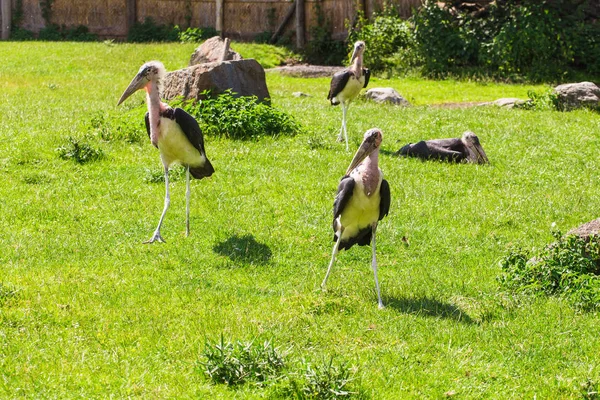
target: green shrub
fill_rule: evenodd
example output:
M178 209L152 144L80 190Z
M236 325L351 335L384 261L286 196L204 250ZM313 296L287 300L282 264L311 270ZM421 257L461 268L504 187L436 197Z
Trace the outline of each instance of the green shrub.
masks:
M38 37L39 40L46 41L79 41L77 42L93 41L97 40L97 35L90 33L88 28L83 25L75 26L77 27L68 28L64 25L60 26L56 24L51 24L40 30Z
M207 98L197 103L186 101L175 101L172 105L183 108L197 119L204 134L218 136L223 136L233 139L257 139L262 136L294 135L302 130L300 125L290 116L284 112L258 101L257 96L246 96L236 97L230 90L218 96L210 97L209 91L202 94Z
M96 149L82 140L72 137L67 137L68 144L58 147L56 150L61 159L72 160L79 164L83 164L100 159L104 156L104 155L101 149Z
M280 379L280 372L285 367L284 354L269 341L259 345L252 342L244 343L239 341L233 342L225 342L222 335L219 343L206 342L200 363L205 376L213 382L218 384L237 385L245 383L249 381L261 386Z
M552 88L547 88L546 90L541 92L537 92L532 90L528 91L529 100L522 104L515 104L515 108L523 109L528 110L535 110L539 111L544 110L557 110L559 106L559 98Z
M147 17L142 23L136 22L130 29L128 33L127 40L130 42L140 43L147 42L176 42L180 40L180 30L178 26L158 24L151 17Z
M214 36L218 35L218 31L211 27L206 27L202 28L189 28L179 33L179 41L183 43L199 43Z
M413 28L410 23L399 18L393 9L386 9L383 13L375 16L372 23L367 20L362 13L359 13L356 25L349 33L349 45L352 46L357 40L363 40L367 45L365 53L365 65L373 71L390 71L393 69L404 69L418 65L418 55L416 52L416 44L413 32Z
M600 308L600 236L592 236L587 240L574 235L563 235L559 232L552 232L556 242L540 250L531 252L519 250L513 250L500 261L502 272L499 278L500 285L509 290L534 294L540 293L568 298L576 307L588 310Z

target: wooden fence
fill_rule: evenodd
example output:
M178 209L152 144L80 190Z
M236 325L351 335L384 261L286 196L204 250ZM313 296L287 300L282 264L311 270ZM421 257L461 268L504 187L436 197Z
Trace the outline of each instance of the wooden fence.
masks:
M152 17L157 23L178 25L183 28L192 27L217 27L219 5L222 9L220 22L224 36L244 40L249 40L262 33L276 31L293 5L292 0L78 0L52 0L50 22L69 27L84 25L92 32L103 38L125 39L129 28L135 21L143 22L146 17ZM317 4L330 23L334 39L344 39L347 33L345 22L354 20L358 9L363 9L368 16L382 8L384 0L304 0L305 21L304 26L307 37L310 33L310 28L317 23ZM3 3L12 1L13 15L16 11L17 4L20 4L23 17L19 27L37 32L47 25L42 15L43 0L0 0ZM393 0L387 2L394 5L404 17L409 17L412 9L419 6L422 0ZM290 34L296 30L293 18L285 27L284 32Z

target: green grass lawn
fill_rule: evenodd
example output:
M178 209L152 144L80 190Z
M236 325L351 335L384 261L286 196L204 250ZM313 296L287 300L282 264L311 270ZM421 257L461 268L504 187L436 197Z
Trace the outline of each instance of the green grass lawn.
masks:
M167 244L142 245L153 232L163 205L164 185L148 182L147 176L160 168L158 153L147 140L132 144L121 140L103 141L88 132L89 121L99 112L116 117L132 107L143 107L143 94L137 94L119 109L115 103L143 62L160 58L169 70L185 67L195 45L148 45L2 42L0 50L0 398L276 398L283 395L277 386L261 388L249 384L232 388L211 383L199 368L206 340L270 341L288 351L288 374L298 373L302 362L345 361L356 370L352 388L373 399L420 398L596 398L587 393L600 388L599 314L580 312L557 298L519 298L500 291L496 278L500 272L498 261L512 247L541 247L550 242L552 222L564 231L600 216L600 115L592 112L523 111L492 108L447 109L427 106L435 103L495 100L500 97L527 97L527 90L545 90L544 86L405 79L374 79L369 87L392 86L417 106L400 108L357 101L348 111L351 146L355 150L366 130L377 125L385 133L380 163L392 190L391 211L378 228L379 277L386 309L378 310L367 246L340 253L325 293L319 289L331 253L331 213L336 187L352 157L336 139L342 110L327 103L328 79L298 79L266 74L274 106L294 116L307 131L296 136L242 141L206 136L206 149L216 171L212 178L192 182L191 237L185 238L185 179L176 179L171 186L171 205L161 232ZM467 128L477 133L491 162L490 166L458 165L397 158L390 155L406 143L426 139L460 136ZM59 158L56 151L70 136L85 138L106 155L101 160L83 165ZM243 45L239 51L269 66L276 64L268 49ZM303 91L311 97L293 98L293 91Z

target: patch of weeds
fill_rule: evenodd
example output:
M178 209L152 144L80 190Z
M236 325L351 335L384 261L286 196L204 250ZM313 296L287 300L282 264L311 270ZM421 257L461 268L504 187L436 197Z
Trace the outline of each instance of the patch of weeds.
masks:
M129 113L122 114L117 117L112 117L103 112L98 112L93 114L87 126L88 133L94 134L98 136L104 141L109 142L119 140L129 143L138 143L142 142L146 130L144 124L143 119L138 116L134 116Z
M310 150L324 149L328 149L331 148L330 141L326 140L323 136L313 132L313 133L309 134L307 140L307 145Z
M69 136L67 140L68 143L57 148L56 150L60 158L66 160L72 160L80 164L84 164L90 162L98 160L104 157L104 153L101 149L97 149L80 139Z
M164 172L163 167L155 169L147 169L143 180L146 183L165 183ZM186 173L186 168L182 166L178 165L169 169L169 182L173 182L185 179Z
M583 399L588 400L596 400L600 399L600 386L597 381L596 381L589 378L581 384L581 394Z
M538 92L531 90L528 91L528 95L529 99L525 102L521 104L515 104L515 108L527 110L543 111L544 110L557 110L559 107L559 98L558 94L554 92L553 88L549 88L544 91Z
M222 335L219 343L206 342L202 356L204 360L200 362L205 376L215 383L222 383L232 386L250 382L262 387L281 378L280 374L285 365L285 354L268 341L258 345L253 342L244 343L239 341L233 342L225 342Z
M42 184L51 182L53 178L49 175L45 173L32 173L30 174L26 174L22 177L22 181L27 184L32 185Z
M256 96L242 96L238 97L229 90L213 98L208 90L201 94L206 99L196 102L178 100L173 103L173 107L181 107L197 119L204 134L218 136L222 136L232 139L258 139L262 136L294 135L301 132L302 128L294 118L284 112L264 103L259 102Z
M575 307L585 310L592 310L600 308L600 236L591 235L587 240L575 235L562 235L558 230L553 233L556 242L540 250L531 252L520 250L513 250L500 261L502 272L498 279L501 285L511 291L535 294L539 293L564 297L570 300Z
M304 370L298 380L291 380L288 390L288 396L300 399L333 399L357 397L363 397L359 391L352 387L352 384L355 379L356 369L350 367L344 362L338 364L334 364L334 359L332 356L329 360L316 365L310 363L304 362Z
M9 301L16 299L18 296L18 290L0 283L0 306L2 306L8 302Z

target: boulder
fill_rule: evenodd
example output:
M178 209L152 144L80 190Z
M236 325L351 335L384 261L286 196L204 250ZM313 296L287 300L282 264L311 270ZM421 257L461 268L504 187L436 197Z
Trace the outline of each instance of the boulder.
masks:
M588 107L594 109L600 108L600 88L592 82L582 82L578 83L564 84L554 88L554 92L558 95L558 103L559 109L566 111L584 107Z
M199 64L168 73L164 78L163 98L169 100L182 95L185 99L200 100L204 98L202 92L209 89L212 95L218 95L229 89L238 96L257 96L260 102L269 101L270 97L266 83L264 69L254 58L235 61L227 61Z
M600 235L600 217L598 219L591 221L569 231L568 234L573 234L581 237L585 239L592 235Z
M198 47L195 50L190 59L189 66L205 63L209 63L213 62L222 61L223 49L225 45L225 40L218 36L216 36L207 40ZM228 49L226 60L243 60L242 56L238 53L230 49Z
M385 102L396 105L405 106L410 106L410 103L398 93L395 89L391 88L372 88L367 91L365 95L367 99L370 99L376 102L381 103L385 103Z

